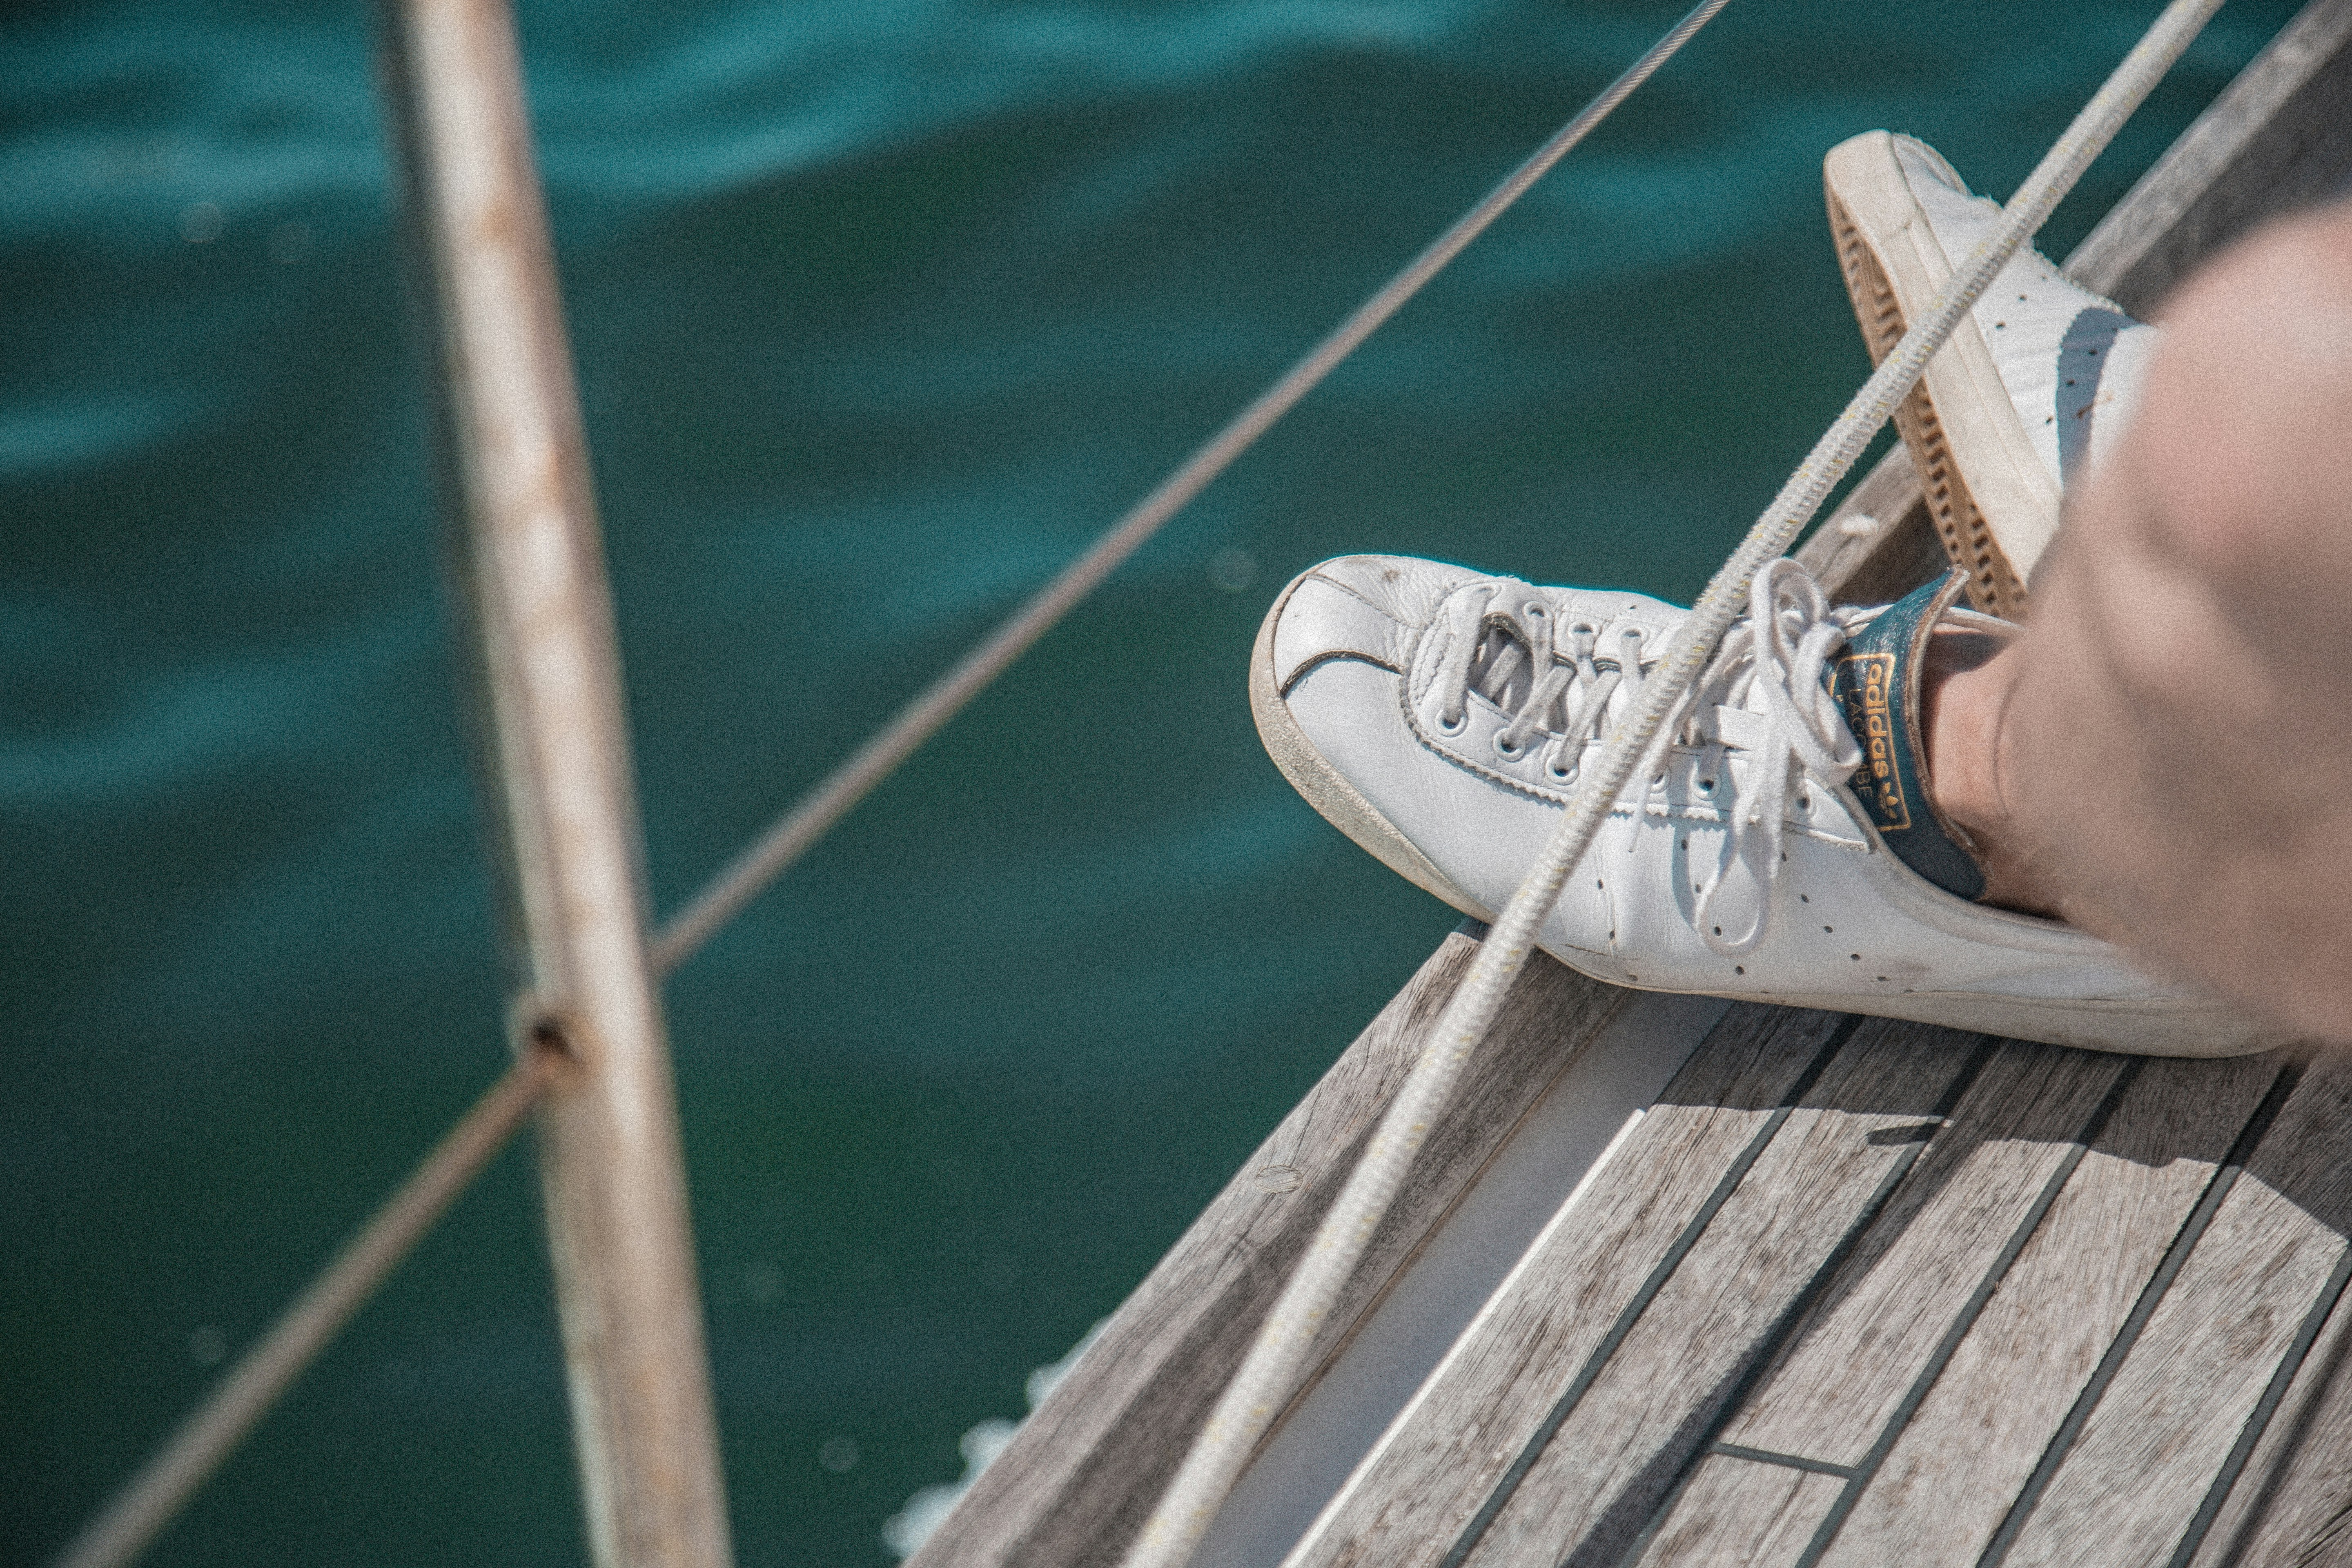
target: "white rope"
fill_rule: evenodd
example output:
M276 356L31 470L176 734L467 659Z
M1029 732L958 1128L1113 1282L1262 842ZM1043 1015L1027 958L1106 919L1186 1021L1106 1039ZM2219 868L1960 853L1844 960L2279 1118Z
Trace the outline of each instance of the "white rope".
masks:
M1694 36L1729 0L1701 0L1681 21L1405 268L1360 306L992 634L898 713L747 848L656 933L649 947L653 968L665 976L698 949L915 751L1256 441Z
M1849 403L1709 584L1580 784L1554 834L1484 942L1399 1093L1127 1559L1123 1568L1182 1568L1273 1420L1297 1387L1315 1338L1392 1202L1417 1151L1447 1105L1464 1068L1491 1026L1565 879L1744 605L1754 575L1785 552L1911 387L1976 298L2046 217L2222 2L2174 0L2051 149L2004 209L2001 224L1960 266L1935 302Z

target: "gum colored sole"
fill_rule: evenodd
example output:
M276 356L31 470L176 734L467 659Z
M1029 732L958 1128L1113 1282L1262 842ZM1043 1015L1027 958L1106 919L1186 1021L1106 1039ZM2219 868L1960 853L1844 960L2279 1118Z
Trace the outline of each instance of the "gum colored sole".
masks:
M1967 574L1969 597L1976 609L2021 622L2028 607L2025 584L1999 543L1959 473L1924 378L1899 405L1894 418L1917 468L1937 533L1948 558ZM1860 227L1832 191L1826 201L1842 271L1874 364L1882 362L1899 342L1907 326L1897 297Z

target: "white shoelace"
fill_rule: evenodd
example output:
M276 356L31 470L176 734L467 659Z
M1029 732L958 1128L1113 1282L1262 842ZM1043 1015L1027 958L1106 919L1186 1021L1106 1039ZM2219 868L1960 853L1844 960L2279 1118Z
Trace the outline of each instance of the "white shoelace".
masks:
M1748 614L1731 626L1713 660L1658 733L1703 752L1695 776L1702 793L1726 809L1728 839L1722 865L1699 891L1694 916L1702 940L1716 952L1733 957L1752 950L1764 935L1771 883L1779 875L1790 793L1801 781L1833 793L1860 765L1862 751L1823 683L1826 666L1864 612L1831 605L1809 573L1783 557L1752 579ZM1511 717L1493 744L1507 759L1546 742L1545 773L1563 788L1574 780L1586 748L1598 741L1611 707L1633 700L1642 683L1644 638L1640 627L1578 620L1567 627L1565 658L1557 635L1518 636L1487 620L1485 598L1471 595L1455 603L1456 633L1437 678L1444 691L1440 724L1458 729L1474 689ZM1733 889L1749 892L1750 916L1744 928L1726 931L1719 906ZM1653 780L1662 774L1662 748L1634 775ZM1727 763L1736 752L1746 777L1739 784ZM1530 618L1549 618L1542 605L1529 605ZM1549 633L1549 626L1524 625L1527 634Z

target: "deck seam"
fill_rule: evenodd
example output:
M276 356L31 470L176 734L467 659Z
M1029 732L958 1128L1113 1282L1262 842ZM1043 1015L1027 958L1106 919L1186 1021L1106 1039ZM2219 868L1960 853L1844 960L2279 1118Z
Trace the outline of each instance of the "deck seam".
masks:
M2168 1563L2168 1568L2188 1568L2203 1542L2312 1348L2352 1279L2352 1246L2347 1246L2321 1289L2225 1460Z
M2315 1374L2313 1393L2298 1410L2286 1436L2283 1438L2281 1458L2265 1476L2260 1491L2252 1499L2236 1524L2230 1545L2213 1560L2213 1568L2240 1568L2251 1545L2258 1539L2279 1498L2277 1494L2309 1437L2314 1422L2352 1356L2352 1335L2338 1333ZM2341 1520L2352 1508L2337 1509L2335 1518ZM2328 1533L2325 1525L2321 1526L2321 1536Z
M1711 1433L1696 1447L1693 1456L1652 1511L1649 1521L1615 1562L1622 1568L1637 1563L1669 1520L1710 1449L1719 1445L1718 1434L1736 1415L1759 1378L1773 1364L1787 1336L1804 1319L1828 1280L1874 1224L1933 1140L1913 1143L1890 1167L1837 1247L1775 1323L1748 1368L1710 1421Z
M1941 1131L1948 1127L1951 1115L2004 1042L1998 1037L1979 1036L1969 1056L1938 1100L1929 1136L1912 1143L1887 1169L1869 1200L1855 1215L1843 1237L1779 1318L1753 1354L1747 1368L1713 1415L1707 1434L1694 1448L1692 1458L1654 1509L1647 1523L1616 1562L1622 1568L1637 1563L1670 1518L1709 1451L1722 1447L1720 1434L1736 1417L1758 1383L1776 1363L1790 1334L1805 1321L1821 1294L1877 1221L1888 1203ZM1753 1450L1759 1457L1769 1451Z
M1815 1568L1832 1545L1920 1407L2053 1207L2141 1071L2145 1059L2132 1060L2080 1129L2071 1150L2045 1182L2043 1188L1979 1283L1861 1461L1845 1471L1850 1480L1818 1527L1794 1568Z
M1855 1468L1791 1454L1756 1448L1717 1441L1701 1450L1701 1457L1722 1457L1777 1466L1843 1479L1853 1478Z
M2206 1185L2205 1192L2175 1237L2118 1333L2103 1356L1979 1558L1975 1568L2000 1568L2129 1353L2243 1170L2244 1164L2269 1130L2303 1074L2301 1064L2284 1067Z
M1717 1184L1589 1355L1575 1377L1438 1564L1438 1568L1461 1568L1643 1314L1791 1115L1798 1104L1852 1038L1864 1020L1850 1015L1841 1022Z

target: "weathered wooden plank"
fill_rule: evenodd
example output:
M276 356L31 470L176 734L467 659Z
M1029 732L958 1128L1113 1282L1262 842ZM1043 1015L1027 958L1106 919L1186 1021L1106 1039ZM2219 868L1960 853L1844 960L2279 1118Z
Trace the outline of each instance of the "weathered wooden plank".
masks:
M1740 1005L1728 1013L1580 1202L1547 1231L1288 1558L1291 1568L1433 1563L1443 1556L1544 1421L1568 1382L1655 1289L1654 1278L1692 1247L1744 1160L1757 1157L1789 1111L1785 1104L1828 1047L1853 1027L1832 1016Z
M1588 1187L1733 1004L1718 999L1636 992L1566 1069L1363 1320L1344 1352L1256 1455L1199 1544L1191 1568L1268 1568L1285 1559L1539 1237Z
M2339 1568L2352 1562L2352 1302L2340 1298L2268 1423L2192 1559L2192 1568Z
M2352 1059L2334 1053L2308 1068L2220 1205L2037 1500L2029 1495L2020 1506L2031 1507L2006 1560L2010 1563L2131 1564L2168 1563L2289 1346L2346 1250L2352 1202Z
M2266 1058L2220 1061L2157 1060L2145 1063L2056 1200L1891 1448L1820 1561L1825 1568L1969 1568L1976 1564L2220 1166L2281 1069Z
M1969 1304L2040 1205L2129 1066L2126 1058L2011 1041L1990 1061L1849 1261L1842 1267L1782 1358L1722 1435L1723 1442L1844 1466L1859 1465L1868 1457Z
M912 1560L915 1568L1009 1563L1023 1568L1114 1562L1141 1521L1358 1155L1475 949L1468 927L1447 941L1236 1175L1107 1325L1102 1334ZM1427 1234L1454 1204L1507 1136L1629 993L1588 980L1538 953L1524 972L1457 1101L1465 1111L1449 1119L1424 1145L1408 1184L1324 1333L1314 1364L1318 1373Z
M2352 154L2352 0L2313 0L2262 51L2068 258L2069 273L2144 317L2189 269L2263 219L2340 191Z
M1843 1489L1844 1480L1832 1475L1714 1454L1700 1462L1677 1499L1669 1519L1637 1561L1638 1568L1793 1568L1819 1524Z
M1891 1185L1916 1159L1944 1114L1979 1037L1912 1024L1866 1023L1812 1087L1586 1389L1569 1392L1545 1441L1529 1445L1512 1488L1507 1482L1480 1510L1485 1528L1462 1561L1470 1568L1497 1568L1539 1561L1580 1568L1615 1564L1647 1527L1748 1377L1772 1352L1809 1288L1877 1211Z

